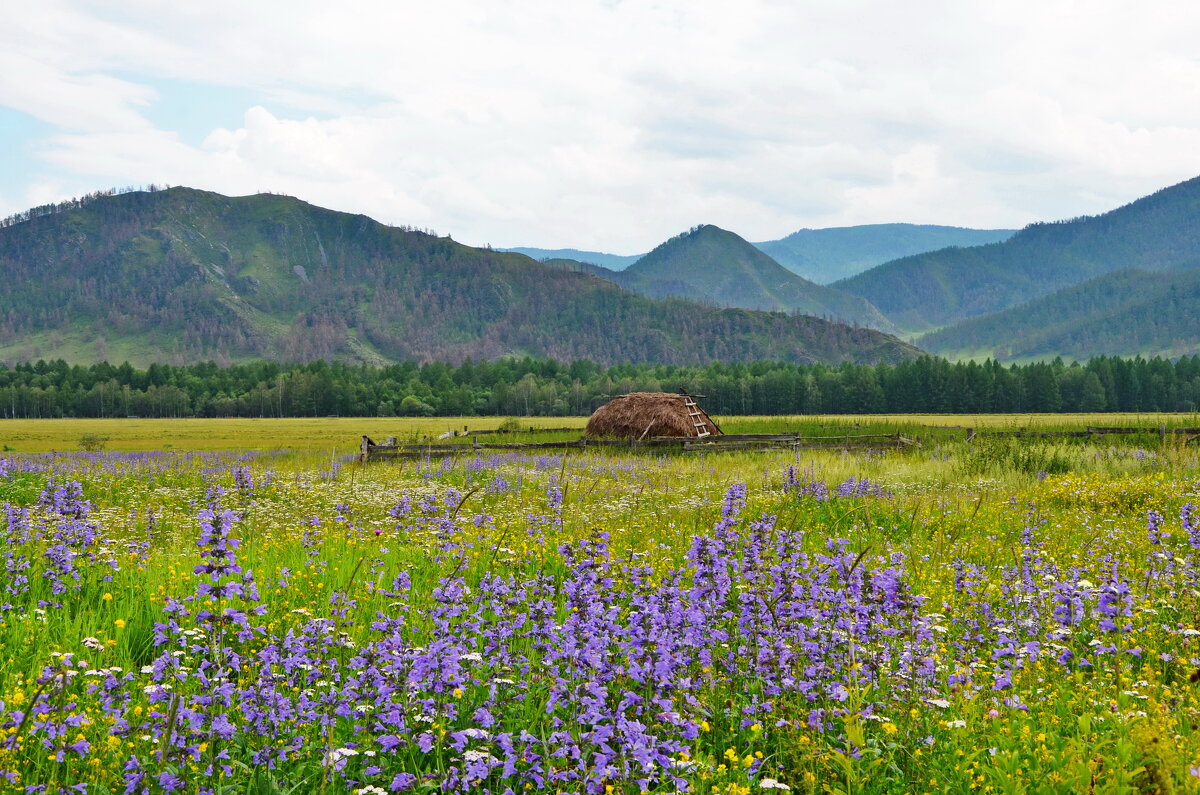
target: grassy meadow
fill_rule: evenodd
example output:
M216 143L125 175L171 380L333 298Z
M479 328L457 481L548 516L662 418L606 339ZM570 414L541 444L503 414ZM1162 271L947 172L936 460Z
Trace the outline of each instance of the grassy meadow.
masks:
M363 433L379 441L389 436L411 441L431 439L452 431L497 429L505 421L523 428L584 428L586 417L479 417L377 418L330 417L324 418L196 419L61 419L7 420L0 423L0 451L26 453L79 450L79 441L87 435L103 441L103 449L121 451L196 451L273 450L338 452L347 453L357 449ZM716 418L727 433L770 433L798 430L815 435L829 434L902 431L919 435L940 428L976 428L981 430L1080 429L1090 426L1166 427L1200 427L1200 414L1154 413L1111 413L1103 414L875 415L823 415Z
M670 457L605 450L534 455L509 451L420 461L358 464L358 436L434 437L450 429L497 427L504 419L62 420L0 423L0 502L5 505L0 571L0 791L116 793L665 792L1196 792L1200 785L1200 444L1183 435L1150 434L1081 439L966 438L958 428L1200 425L1181 415L717 418L727 433L798 429L814 434L912 432L921 444L905 450L732 452ZM559 429L583 419L541 418L519 423ZM105 439L102 450L78 451L84 434Z

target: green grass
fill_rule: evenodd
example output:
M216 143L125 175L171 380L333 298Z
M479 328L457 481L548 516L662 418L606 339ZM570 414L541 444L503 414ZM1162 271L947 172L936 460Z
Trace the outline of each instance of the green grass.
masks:
M1191 767L1200 765L1200 688L1190 682L1200 645L1179 630L1196 628L1200 604L1185 584L1189 565L1200 568L1177 519L1182 502L1198 500L1197 450L1176 438L1114 436L1098 441L979 438L928 429L929 424L1069 428L1098 423L1094 416L1040 418L940 417L717 418L728 432L914 433L923 446L891 452L728 452L686 457L630 456L619 450L572 451L565 455L502 456L482 467L467 459L343 465L359 434L431 437L448 429L498 427L503 418L274 420L52 421L1 424L8 443L35 450L70 450L84 431L108 436L111 450L293 450L248 461L254 492L239 492L230 471L239 461L181 455L124 465L121 456L55 458L53 470L0 476L0 503L29 508L40 527L62 522L35 505L48 478L79 479L105 542L80 559L81 581L55 596L45 576L49 536L4 546L31 561L29 592L3 598L18 607L0 614L0 734L17 733L10 712L29 708L43 671L69 652L95 668L118 666L132 677L126 714L134 730L110 743L111 724L84 675L52 702L87 718L65 740L84 737L95 751L56 762L42 731L24 724L17 749L0 749L0 769L19 773L21 785L91 783L94 791L122 791L122 765L133 754L154 770L152 727L170 712L169 703L150 704L144 667L164 651L152 642L167 599L195 593L197 514L220 485L224 504L238 511L239 558L262 588L264 635L241 647L250 662L268 639L304 632L308 618L332 617L331 599L354 599L338 626L361 650L374 636L370 624L408 604L405 644L426 647L439 637L430 613L444 604L433 590L441 578L460 576L475 595L488 575L554 583L546 608L564 622L570 566L557 549L606 531L615 559L609 575L616 593L629 588L636 561L656 579L642 596L652 598L673 568L684 566L694 537L712 532L730 484L746 484L747 503L733 532L742 539L764 513L803 533L800 554L815 562L831 539L844 539L857 568L872 575L899 565L907 589L926 598L918 612L944 616L933 651L943 668L936 691L908 693L895 676L848 689L844 700L767 692L757 678L696 662L689 675L705 685L671 707L700 728L686 744L687 778L699 793L759 793L766 777L782 781L795 792L1195 792ZM1140 653L1095 658L1091 667L1062 668L1048 654L1022 664L1010 688L994 692L991 678L1006 657L981 657L970 673L979 689L943 684L970 640L966 626L990 610L1021 612L1005 567L1030 566L1042 586L1072 567L1100 584L1107 557L1123 566L1132 585L1129 632L1118 641ZM346 717L329 723L299 721L279 731L305 743L272 770L248 764L248 750L224 744L236 762L233 775L205 781L227 793L272 792L285 781L303 791L347 792L349 775L386 787L391 778L366 778L361 754L343 774L321 763L330 747L376 748L381 730ZM528 674L484 668L458 694L418 690L448 732L474 725L475 710L487 703L508 731L523 728L543 738L556 730L540 645L519 639L514 648L535 662ZM789 467L801 477L837 484L853 476L881 484L892 496L814 501L781 490ZM401 499L444 498L454 488L454 552L447 553L436 531L391 514ZM406 744L386 764L427 776L432 787L457 757L447 739L425 754ZM1160 572L1146 531L1146 510L1165 515L1171 575ZM495 703L488 682L494 676L519 682L526 700ZM1088 637L1105 638L1088 614L1070 643L1079 655L1091 655ZM1192 417L1102 416L1101 424L1191 423ZM561 524L542 524L551 487L562 489ZM251 661L237 676L238 688L267 683L268 674ZM629 678L613 683L612 701L654 690ZM979 567L973 593L954 587L962 563ZM1032 505L1042 520L1032 546L1025 536ZM411 575L412 588L400 597L391 583L400 571ZM613 601L618 621L632 621L628 597ZM172 683L178 694L199 692L194 677ZM478 605L473 603L451 626L469 627ZM613 777L615 792L638 792L636 784ZM652 731L667 731L650 712L641 718ZM526 431L480 439L538 439ZM754 590L746 587L729 604L733 612ZM558 417L518 422L564 426ZM823 710L821 729L809 723L814 709ZM349 666L355 651L346 647L338 665ZM834 600L840 591L832 585L819 599ZM885 639L863 640L863 655ZM193 671L203 655L187 653Z
M361 436L365 434L380 442L389 436L412 441L436 439L441 434L468 426L474 429L497 428L504 418L330 418L244 419L97 419L17 420L0 422L0 443L13 452L28 453L77 450L81 439L86 433L106 438L105 449L117 451L171 450L178 451L267 450L320 451L344 454L359 450ZM521 423L543 427L584 426L584 418L528 418Z
M445 433L470 429L496 429L506 418L460 417L409 418L337 418L235 419L81 419L0 421L0 449L23 453L76 450L85 433L107 438L106 449L123 451L144 450L205 451L242 449L353 452L365 433L380 442L391 435L402 441L433 441ZM932 443L963 436L967 427L981 431L1058 430L1081 430L1089 426L1138 427L1200 427L1200 415L1193 413L1106 413L1098 414L888 415L806 415L763 417L714 417L726 433L774 433L799 432L810 436L903 433ZM579 438L574 431L559 434L527 433L450 438L442 442L496 441L513 442L555 441ZM584 429L586 417L514 417L520 427ZM1104 437L1103 444L1122 443L1115 437ZM1138 437L1139 444L1156 439Z

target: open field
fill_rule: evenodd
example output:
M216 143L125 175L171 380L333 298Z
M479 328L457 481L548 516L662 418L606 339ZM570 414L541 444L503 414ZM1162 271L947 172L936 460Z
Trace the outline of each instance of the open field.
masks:
M349 453L358 448L360 435L367 434L380 441L390 435L405 440L430 439L450 430L497 428L506 418L493 417L377 418L330 418L194 419L76 419L0 421L0 449L24 453L79 450L79 439L89 434L106 440L104 449L120 451L176 450L181 451L287 450ZM804 429L815 434L865 432L863 428L884 432L913 432L925 427L965 427L998 430L1047 429L1080 429L1090 426L1200 427L1200 414L1160 413L1104 413L1098 414L884 415L820 415L716 418L726 432L749 433ZM550 428L584 428L585 417L515 417L521 427Z
M510 453L363 466L348 460L360 436L431 434L488 420L322 420L126 421L10 422L29 454L0 453L0 533L0 789L42 785L44 793L88 783L87 792L653 792L748 793L755 792L1193 792L1200 783L1200 452L1183 438L1152 435L1059 441L929 433L921 447L903 451L731 452L679 459L596 450L537 456ZM990 418L719 418L724 428L955 425L985 428ZM1046 426L1197 424L1193 417L1056 416ZM70 449L84 432L110 436L110 452L40 455L32 448ZM123 453L156 440L173 439L166 453Z
M403 438L430 437L467 426L473 429L495 429L505 418L470 417L466 418L335 418L235 419L89 419L21 420L0 422L0 443L20 452L41 452L78 450L80 438L89 433L107 439L104 449L124 451L174 450L179 451L292 450L348 453L358 449L360 436L367 434L379 439L392 435ZM584 426L587 418L520 418L522 426L557 427Z

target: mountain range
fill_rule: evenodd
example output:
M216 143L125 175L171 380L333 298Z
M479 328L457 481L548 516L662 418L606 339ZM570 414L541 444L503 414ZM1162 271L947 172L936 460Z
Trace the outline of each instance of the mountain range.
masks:
M0 228L0 361L40 358L180 363L213 359L219 363L259 358L295 361L334 359L372 363L496 358L515 355L616 362L700 363L717 360L777 359L797 362L898 361L920 356L919 350L879 331L838 324L807 315L723 308L678 298L651 299L591 275L545 265L520 254L473 248L414 229L388 227L365 217L319 208L290 197L265 194L237 198L186 188L94 196L26 213Z
M614 271L598 266L564 260L550 260L546 262L600 276L641 294L653 297L682 297L715 305L806 314L887 331L893 330L892 324L868 302L856 296L811 282L790 272L756 247L734 233L711 225L701 225L668 240L622 271Z
M919 338L922 348L958 358L1047 359L1059 356L1080 360L1103 353L1172 357L1195 354L1200 346L1200 269L1163 272L1122 270L1068 287L1016 307L966 320Z
M234 198L188 188L103 194L28 211L0 225L0 361L58 357L73 361L235 361L257 358L303 361L324 358L373 363L531 356L616 362L692 363L770 358L801 362L900 361L928 351L954 358L1038 359L1200 354L1200 178L1194 178L1097 216L1030 225L1017 232L891 225L800 231L782 240L756 244L711 224L696 226L638 257L607 260L621 269L589 262L592 253L568 248L540 261L520 253L474 248L415 229L384 226L366 217L319 208L290 197L267 194ZM826 245L816 268L828 276L874 245L939 245L953 232L965 244L988 234L1000 238L980 245L954 245L901 257L825 285L797 275L764 248L793 264Z
M1113 272L1133 269L1165 274L1147 285L1146 300L1165 283L1179 279L1183 288L1193 276L1187 271L1200 266L1200 177L1164 189L1102 215L1028 226L1005 241L977 247L945 249L896 260L830 285L868 300L904 332L923 333L950 326L943 334L930 337L935 350L962 344L952 325L1035 301L1020 312L1007 313L1002 323L968 325L967 333L977 350L1000 350L1018 336L1044 333L1046 304L1041 302L1061 290L1069 290L1053 300L1055 324L1075 323L1078 334L1088 320L1112 315L1112 322L1125 311L1129 293L1104 289L1104 283L1079 291L1070 289ZM1122 340L1095 340L1075 347L1091 354L1131 354L1143 352L1134 334ZM1194 336L1186 344L1192 353L1199 348ZM1181 332L1162 332L1167 336L1189 336ZM995 329L993 335L985 337L985 328ZM1048 336L1039 349L1051 344Z
M898 258L954 246L958 247L975 246L1005 240L1017 230L1007 229L983 230L948 226L891 223L799 230L779 240L757 242L752 244L791 272L817 284L826 284ZM623 271L646 255L621 255L575 249L550 249L527 247L501 249L521 253L539 260L569 260L600 266L613 271Z
M725 305L785 305L784 297L798 311L842 319L901 334L925 350L956 358L1028 359L1106 355L1179 355L1200 353L1200 335L1192 306L1200 263L1200 177L1161 190L1101 215L1030 225L1016 233L896 224L800 231L779 241L752 244L779 266L813 275L815 282L858 267L854 258L875 246L876 254L896 251L899 244L912 246L907 254L830 283L818 294L810 280L781 293L746 275L751 258L726 246L720 263L708 261L702 246L690 252L671 252L674 267L638 268L645 256L618 275L604 268L591 271L642 293L689 295ZM850 303L846 295L858 296L867 305ZM758 273L771 270L758 262Z
M969 247L1004 241L1017 231L1010 229L975 229L947 226L892 223L816 229L802 229L779 240L754 243L757 247L794 273L820 284L828 284L896 259L951 247Z

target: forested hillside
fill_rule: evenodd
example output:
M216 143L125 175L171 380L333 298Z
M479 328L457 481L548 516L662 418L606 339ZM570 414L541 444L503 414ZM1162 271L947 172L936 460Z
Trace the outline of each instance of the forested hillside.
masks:
M1015 306L1110 272L1126 269L1161 271L1200 266L1200 178L1194 178L1102 215L1060 222L1029 225L1005 242L972 248L944 250L900 259L832 285L867 299L904 331L922 331Z
M618 271L602 266L570 259L548 259L541 261L547 266L581 273L585 273L605 279L633 292L652 298L663 298L676 297L713 305L713 301L698 288L686 282L657 279L629 270Z
M997 356L1007 359L1051 358L1057 355L1085 358L1099 351L1112 355L1176 356L1200 353L1200 268L1162 272L1127 270L1099 277L1011 309L971 319L919 338L918 344L930 351L954 355Z
M681 367L649 364L605 366L584 360L563 364L545 360L511 359L458 365L406 363L381 367L319 362L285 366L261 362L222 368L210 363L179 367L153 365L146 370L103 364L82 367L56 361L0 368L0 416L7 418L59 417L302 416L355 416L586 415L616 394L638 391L675 391L681 388L704 396L703 405L711 414L922 413L1161 411L1196 411L1200 406L1200 356L1176 360L1098 358L1081 365L1055 362L1005 366L996 362L954 364L930 356L897 364L825 366L776 362L722 363Z
M815 284L792 273L736 234L712 225L702 225L663 243L621 273L626 278L640 278L656 285L685 284L687 294L699 294L718 305L771 310L799 312L886 330L893 328L889 321L865 300L835 289Z
M215 360L222 363L261 358L285 361L332 359L379 364L405 360L454 362L517 355L616 362L698 363L768 358L800 362L893 361L917 356L916 349L878 332L787 314L718 309L681 300L657 301L635 295L605 280L543 265L521 255L476 249L418 230L383 226L367 217L320 209L288 196L262 195L234 198L184 187L95 197L33 212L0 230L0 359L10 361L60 357L77 363L116 358L137 363Z

